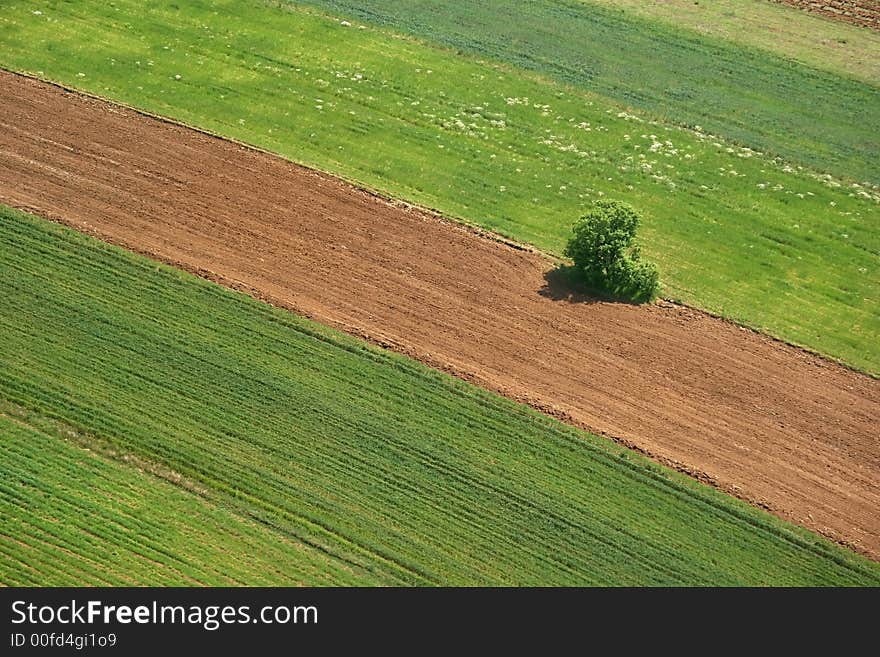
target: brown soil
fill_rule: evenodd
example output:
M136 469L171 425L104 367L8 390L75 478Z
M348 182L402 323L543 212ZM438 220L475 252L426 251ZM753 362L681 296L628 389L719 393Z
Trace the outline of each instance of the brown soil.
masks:
M430 214L384 200L341 181L260 152L23 77L0 72L0 201L37 213L239 289L403 353L616 440L775 513L878 558L880 554L880 381L689 308L663 302L643 307L578 299L549 274L553 264L540 254L517 249Z
M775 2L788 4L803 10L819 14L834 19L874 29L880 31L880 0L772 0Z

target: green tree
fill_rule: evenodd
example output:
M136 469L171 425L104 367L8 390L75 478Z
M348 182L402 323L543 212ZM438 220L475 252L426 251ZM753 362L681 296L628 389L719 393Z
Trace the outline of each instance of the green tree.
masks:
M659 286L659 272L653 263L641 260L639 248L634 242L640 219L638 213L628 204L611 200L602 200L597 202L592 210L578 220L573 227L574 234L565 248L565 255L571 258L587 286L601 293L638 302L652 301L656 296Z

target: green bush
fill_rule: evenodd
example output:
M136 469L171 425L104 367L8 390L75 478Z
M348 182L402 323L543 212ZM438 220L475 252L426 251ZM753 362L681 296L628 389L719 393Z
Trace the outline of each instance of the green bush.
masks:
M640 221L638 213L628 204L611 200L603 200L597 202L592 210L577 221L574 226L574 235L566 246L565 255L572 259L585 284L594 290L605 294L638 302L651 301L656 297L659 285L659 272L653 263L641 260L638 246L633 243Z

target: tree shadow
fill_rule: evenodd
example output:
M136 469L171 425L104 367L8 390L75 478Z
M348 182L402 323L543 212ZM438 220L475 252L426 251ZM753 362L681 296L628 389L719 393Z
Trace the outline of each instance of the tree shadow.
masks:
M556 301L564 301L569 303L588 304L603 302L620 303L630 305L640 305L640 303L614 295L605 290L598 289L587 284L580 270L570 265L560 265L544 274L545 284L538 292L541 296Z

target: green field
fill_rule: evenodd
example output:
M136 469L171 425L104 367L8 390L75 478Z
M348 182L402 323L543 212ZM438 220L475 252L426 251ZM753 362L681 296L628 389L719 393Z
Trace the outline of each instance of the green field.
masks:
M880 184L880 132L880 89L848 77L842 77L763 52L595 4L568 0L481 0L477 2L422 0L300 0L296 4L311 5L448 46L464 53L508 63L602 95L668 122L698 126L748 147L777 155L797 163L862 181Z
M229 290L23 213L0 208L0 449L0 512L0 584L61 582L142 583L236 580L317 583L454 584L690 584L879 585L880 566L610 443L423 366ZM250 563L242 564L237 556L250 549Z
M598 4L632 13L647 19L661 21L676 28L692 30L751 48L767 50L783 58L792 59L810 66L853 77L880 86L880 33L850 24L795 9L789 6L764 0L712 0L708 2L697 2L693 0L580 0L587 5Z
M142 469L150 464L114 453L113 459L96 451L107 446L93 437L83 436L68 427L36 418L0 402L0 585L40 586L137 585L329 585L382 584L388 581L362 570L356 571L315 549L211 500L198 485L187 491L187 482L171 471L155 468L156 475ZM11 411L48 427L44 432L27 425L23 418L10 419Z
M880 230L880 191L801 170L702 133L654 124L600 97L504 67L483 64L376 29L342 25L338 19L258 3L188 2L184 11L172 3L119 0L113 3L13 2L0 15L0 65L37 74L221 133L489 228L560 254L574 219L598 197L628 200L647 217L643 228L646 256L660 264L665 296L698 306L880 374ZM875 104L867 103L861 111L874 112Z

